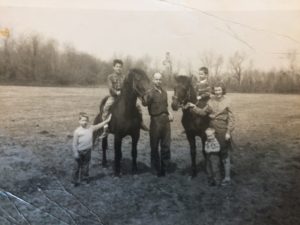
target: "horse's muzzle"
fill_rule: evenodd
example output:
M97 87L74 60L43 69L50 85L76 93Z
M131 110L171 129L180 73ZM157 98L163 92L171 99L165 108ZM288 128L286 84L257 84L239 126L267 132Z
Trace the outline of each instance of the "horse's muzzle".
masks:
M176 96L172 96L172 100L171 107L174 111L177 111L180 107L180 105Z

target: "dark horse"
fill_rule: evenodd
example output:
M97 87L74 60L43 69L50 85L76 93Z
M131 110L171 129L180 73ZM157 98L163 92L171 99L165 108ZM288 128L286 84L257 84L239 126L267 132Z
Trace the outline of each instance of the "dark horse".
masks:
M197 95L195 89L193 85L193 81L192 77L182 76L175 77L176 83L174 90L174 95L172 99L172 109L176 111L180 108L182 108L183 114L181 122L185 130L186 135L190 146L190 150L192 166L192 177L195 177L197 175L196 162L196 136L200 136L202 143L202 151L204 158L206 157L204 149L206 138L205 130L209 127L209 116L199 116L194 113L189 109L185 109L184 106L189 102L196 104L198 107L203 108L206 104L208 99L197 101Z
M112 118L109 127L110 133L114 134L114 172L116 176L120 176L121 166L122 152L121 150L122 140L125 136L130 135L132 139L132 172L135 173L137 172L137 144L140 137L140 131L141 117L138 111L136 106L137 98L142 98L146 92L150 87L150 81L146 74L143 70L137 69L131 69L125 78L124 81L120 96L117 98L111 108ZM102 165L106 167L107 161L106 157L107 143L107 137L102 139L102 151L103 149ZM108 97L107 95L101 102L100 107L100 111L94 121L94 124L98 123L102 121L102 114L104 105ZM94 140L102 132L100 131L94 134Z

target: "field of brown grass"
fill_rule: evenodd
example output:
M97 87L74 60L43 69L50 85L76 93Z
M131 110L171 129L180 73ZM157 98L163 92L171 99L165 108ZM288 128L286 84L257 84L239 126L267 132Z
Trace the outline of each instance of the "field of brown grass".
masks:
M1 119L0 134L0 187L2 191L0 195L0 224L52 224L78 224L82 225L105 224L138 224L187 225L191 224L236 225L256 224L261 225L300 225L300 178L300 95L254 94L228 94L232 99L237 126L233 136L237 147L232 153L233 163L233 185L221 188L208 186L203 168L202 156L199 148L197 158L199 166L198 176L194 179L189 179L190 159L189 147L185 136L181 132L181 112L174 112L175 119L172 125L172 160L177 167L164 178L157 178L149 172L150 150L148 133L142 131L138 147L138 160L139 174L135 176L130 175L131 163L130 138L124 139L123 144L122 178L118 179L112 177L112 163L113 157L112 136L109 137L109 149L108 154L109 166L106 170L100 166L101 156L98 147L93 151L90 172L92 180L89 186L71 187L70 180L73 163L71 148L72 132L78 125L78 113L84 111L94 118L98 111L98 105L106 93L106 89L88 88L55 88L0 86L0 115ZM149 124L149 118L145 109L145 122Z

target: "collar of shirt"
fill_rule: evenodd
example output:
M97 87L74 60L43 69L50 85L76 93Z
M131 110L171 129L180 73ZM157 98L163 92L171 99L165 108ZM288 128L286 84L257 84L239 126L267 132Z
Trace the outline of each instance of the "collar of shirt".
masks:
M199 81L200 84L204 84L208 82L208 80L206 79Z
M158 91L161 95L162 92L162 89L157 87L154 85L154 90Z
M223 95L219 97L218 98L215 94L212 98L213 100L218 101L224 101L226 99L224 95Z
M119 77L123 77L123 74L122 73L120 74L115 73L117 72L113 72L113 75Z

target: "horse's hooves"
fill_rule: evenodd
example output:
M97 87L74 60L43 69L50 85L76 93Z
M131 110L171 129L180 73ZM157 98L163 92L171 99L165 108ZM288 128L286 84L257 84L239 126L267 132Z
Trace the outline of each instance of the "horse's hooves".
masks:
M122 177L114 175L111 177L115 180L117 180L121 178Z
M191 175L189 176L188 177L189 182L190 181L194 180L197 176L195 175Z
M134 175L138 173L138 171L137 167L133 167L132 170L132 174Z
M121 178L122 174L121 176L121 173L117 173L115 172L113 176L115 178Z
M197 173L196 172L192 172L191 177L193 179L197 177Z

